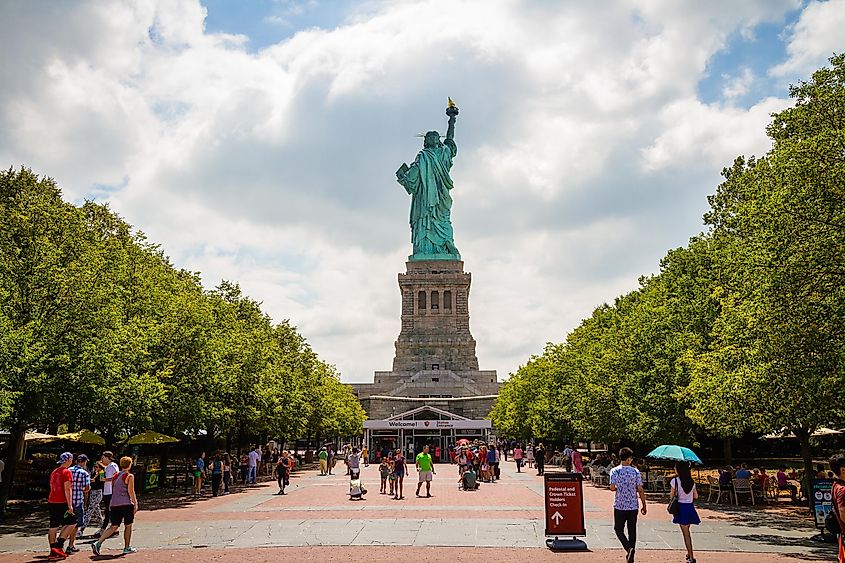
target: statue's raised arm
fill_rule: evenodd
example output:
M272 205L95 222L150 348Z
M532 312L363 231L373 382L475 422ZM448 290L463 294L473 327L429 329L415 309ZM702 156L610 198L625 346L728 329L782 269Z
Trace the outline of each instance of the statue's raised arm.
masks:
M454 130L458 109L450 98L446 112L449 117L447 133L444 142L437 131L428 131L424 137L424 146L410 166L403 164L396 172L397 180L412 197L410 216L410 225L412 233L413 253L408 260L460 260L460 255L454 244L450 213L452 201L450 193L453 183L449 173L452 166L452 161L457 153L457 147L454 141Z

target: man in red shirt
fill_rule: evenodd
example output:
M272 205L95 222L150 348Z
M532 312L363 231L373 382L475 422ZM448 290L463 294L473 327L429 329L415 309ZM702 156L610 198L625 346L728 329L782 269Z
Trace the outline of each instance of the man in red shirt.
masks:
M831 457L829 463L836 479L833 486L833 509L837 516L840 528L838 563L845 563L845 522L845 453L838 453Z
M68 556L63 549L65 540L71 537L75 532L77 518L74 512L72 501L72 474L69 468L73 461L73 456L69 451L60 455L57 463L58 467L53 471L50 477L50 490L48 498L48 503L50 523L48 538L50 545L50 554L48 559L53 561L64 559Z

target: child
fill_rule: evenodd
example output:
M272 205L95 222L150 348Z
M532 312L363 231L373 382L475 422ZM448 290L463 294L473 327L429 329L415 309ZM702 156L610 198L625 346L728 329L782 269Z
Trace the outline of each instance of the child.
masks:
M390 468L388 463L386 459L382 458L379 466L379 470L381 481L380 494L386 494L388 476L390 472Z
M360 478L360 474L357 470L352 472L352 476L350 480L349 492L350 500L364 500L363 495L365 495L367 491L362 484Z
M389 495L395 496L395 491L394 493L396 477L394 471L394 462L392 454L388 458L388 462L389 470L388 474L389 490Z

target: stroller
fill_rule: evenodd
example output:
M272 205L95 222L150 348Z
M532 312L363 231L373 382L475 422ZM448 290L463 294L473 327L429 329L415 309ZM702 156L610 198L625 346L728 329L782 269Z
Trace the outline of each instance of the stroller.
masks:
M367 492L362 483L360 477L360 470L356 468L350 470L351 471L349 487L349 492L350 500L365 500L364 496Z

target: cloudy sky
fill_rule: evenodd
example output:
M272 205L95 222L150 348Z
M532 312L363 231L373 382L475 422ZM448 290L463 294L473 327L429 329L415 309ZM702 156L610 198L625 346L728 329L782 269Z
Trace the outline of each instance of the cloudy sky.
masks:
M252 0L92 2L5 0L0 6L0 166L25 166L56 179L69 200L105 202L164 248L177 266L200 271L208 288L224 279L235 280L277 320L291 318L323 358L339 367L346 382L371 380L373 370L390 369L399 323L398 275L410 250L407 195L393 176L400 163L412 161L421 144L415 134L444 127L447 95L459 104L453 216L456 243L473 278L470 309L481 369L497 369L502 379L550 341L558 341L597 305L637 286L637 276L654 272L661 256L703 229L701 217L721 171L737 154L762 154L770 147L763 131L771 113L788 105L788 84L806 77L844 47L845 1L803 2L794 0L590 2L517 1L379 2Z

